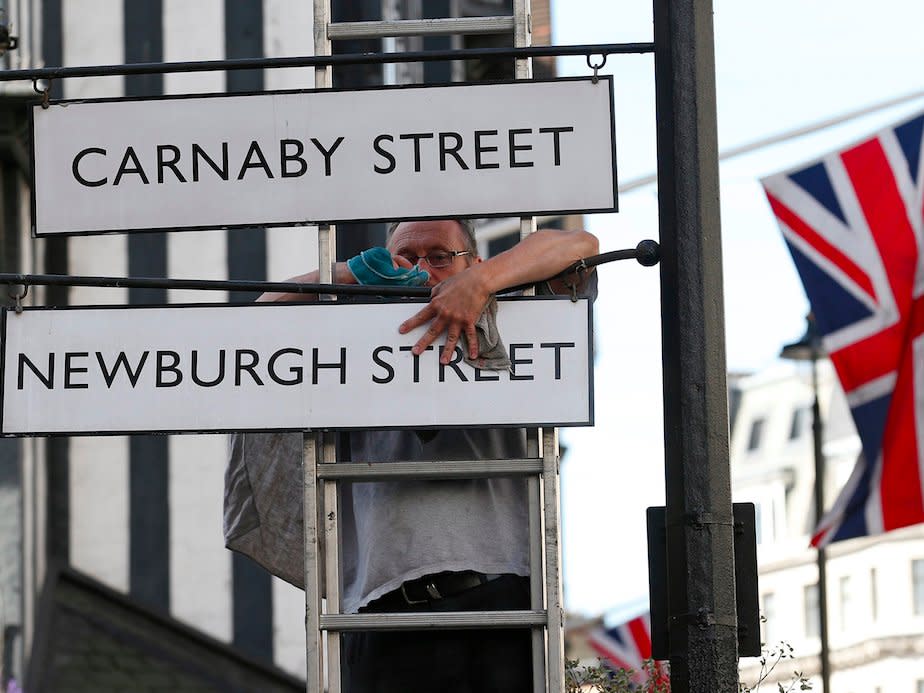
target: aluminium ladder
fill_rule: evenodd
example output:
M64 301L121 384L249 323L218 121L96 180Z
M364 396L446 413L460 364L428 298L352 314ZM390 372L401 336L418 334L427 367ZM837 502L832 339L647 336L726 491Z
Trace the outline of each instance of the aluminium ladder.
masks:
M527 458L452 462L337 463L334 433L314 432L306 433L303 457L307 678L308 693L341 693L340 636L343 631L436 628L530 628L532 632L532 666L535 693L564 691L563 611L561 577L559 499L559 456L557 428L527 430ZM342 481L404 480L485 478L502 476L527 478L529 522L530 610L438 613L341 614L338 483ZM330 0L314 0L314 39L316 55L331 55L331 40L409 36L513 32L515 47L525 47L531 44L529 0L514 0L514 16L330 23ZM335 227L321 224L318 237L320 282L332 283L335 258ZM315 88L331 88L331 67L315 68ZM516 79L529 79L532 74L530 59L516 59ZM521 239L537 229L534 217L520 220Z

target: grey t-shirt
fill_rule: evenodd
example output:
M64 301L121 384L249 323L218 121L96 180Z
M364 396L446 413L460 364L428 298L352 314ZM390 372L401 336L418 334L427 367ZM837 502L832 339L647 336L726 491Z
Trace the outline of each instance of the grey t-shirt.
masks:
M490 479L356 483L344 487L342 512L344 577L343 610L350 613L380 596L399 587L402 582L428 574L444 571L474 570L485 573L505 573L528 574L528 520L525 479L495 478ZM355 461L443 461L521 458L526 456L525 432L521 429L454 429L435 432L393 431L355 433L351 435L352 457Z
M343 484L341 490L343 612L351 613L410 579L445 570L476 570L480 572L528 574L526 486L524 479L494 478L473 480L387 482ZM302 516L301 434L236 434L232 437L230 459L226 477L224 531L227 546L248 555L276 575L296 585L304 587ZM352 461L443 461L526 457L525 432L521 429L456 429L436 431L370 431L349 434Z

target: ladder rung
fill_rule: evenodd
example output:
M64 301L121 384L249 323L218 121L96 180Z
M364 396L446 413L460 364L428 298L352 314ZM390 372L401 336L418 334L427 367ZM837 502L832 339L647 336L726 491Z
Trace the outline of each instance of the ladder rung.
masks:
M488 17L475 17L403 20L390 20L332 23L328 24L328 40L372 39L385 37L463 34L467 35L512 33L515 19L511 16L490 16Z
M353 614L332 614L320 616L320 629L330 631L360 631L447 629L502 628L522 628L543 626L547 623L546 612L541 610L487 611L423 613L375 613Z
M425 461L382 463L330 463L318 464L318 479L354 480L397 479L411 480L465 479L538 475L543 472L543 460L534 458L518 459L447 461Z

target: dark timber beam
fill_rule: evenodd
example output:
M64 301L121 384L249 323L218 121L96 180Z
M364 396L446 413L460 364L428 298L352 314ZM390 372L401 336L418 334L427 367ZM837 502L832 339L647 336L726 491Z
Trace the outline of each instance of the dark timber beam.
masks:
M728 446L728 426L722 277L712 0L654 0L654 25L657 126L659 219L662 251L661 275L663 374L667 516L667 545L671 681L673 693L713 693L738 690L737 650L732 511Z

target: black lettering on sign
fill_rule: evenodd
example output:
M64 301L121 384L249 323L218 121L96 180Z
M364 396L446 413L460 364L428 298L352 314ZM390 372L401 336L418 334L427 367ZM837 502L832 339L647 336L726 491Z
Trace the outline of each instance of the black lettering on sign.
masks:
M120 368L124 369L133 389L136 385L149 353L146 349L140 356L137 366L134 371L132 370L125 352L120 352L116 358L114 363L111 369L109 369L101 352L96 352L97 359L107 387L111 388Z
M489 370L485 371L476 367L474 370L475 374L474 380L477 382L490 381L499 381L499 373L493 370ZM489 374L493 374L493 377L489 377L488 373Z
M498 152L498 147L494 146L482 145L482 137L494 136L498 135L498 130L480 130L474 132L475 146L475 169L495 169L500 167L500 164L496 162L482 162L482 153Z
M548 128L539 128L539 133L549 133L553 135L554 163L555 166L559 166L561 161L560 142L560 134L566 132L573 132L575 127L550 127Z
M384 369L386 376L380 376L373 374L372 378L373 382L380 384L385 384L393 381L395 375L395 371L392 365L380 358L380 354L385 353L393 354L394 350L388 346L379 346L374 349L372 356L373 362Z
M247 371L257 385L263 386L264 384L255 371L255 367L259 362L259 356L256 351L249 349L237 349L235 352L235 386L241 386L241 377L243 372ZM249 361L245 363L244 357L249 357Z
M413 141L414 161L414 172L420 172L421 170L420 143L421 139L432 139L435 135L432 133L410 133L399 135L399 138L403 140L409 139Z
M156 387L174 387L180 384L183 379L183 375L178 366L180 362L180 357L177 352L170 350L158 350L156 353ZM172 374L172 380L168 380L164 377L168 373ZM167 363L167 359L170 359L170 363Z
M79 171L79 165L83 158L89 154L106 155L106 150L98 147L91 147L81 150L75 157L72 164L72 172L75 179L84 186L91 187L96 187L104 185L109 181L107 177L91 181L84 178Z
M343 141L344 137L338 137L330 149L326 149L316 138L310 138L315 147L323 154L325 161L325 176L331 176L331 158L333 154Z
M532 349L534 345L531 343L518 343L509 345L509 354L511 361L510 381L515 381L524 380L529 381L534 380L534 376L525 374L517 374L517 366L520 364L528 365L533 363L534 360L525 358L521 359L517 359L517 351L520 350Z
M419 363L420 355L413 354L413 383L420 383L420 378ZM413 348L412 346L401 346L398 350L405 352L411 352ZM423 351L433 351L433 346L429 345Z
M285 178L290 177L299 177L305 174L308 168L307 163L302 156L304 152L304 145L300 140L294 139L284 139L280 141L280 159L281 177ZM297 169L294 173L288 169L288 162L297 162ZM288 149L292 144L295 148L295 152L291 154L288 153Z
M180 182L187 182L186 179L177 167L177 163L180 159L180 149L174 145L158 145L156 149L157 150L158 182L160 184L164 183L164 169L169 168ZM168 159L164 156L166 152L170 152L172 156Z
M123 176L127 174L134 174L139 175L142 181L145 185L149 184L149 180L142 167L133 148L130 145L126 150L117 172L116 176L113 182L113 186L118 186Z
M88 369L84 367L80 367L73 365L72 360L79 358L88 358L89 352L65 352L64 357L64 389L86 389L89 387L87 383L74 383L72 380L72 375L78 373L87 373Z
M198 350L192 350L191 355L191 377L194 383L202 387L211 387L216 386L223 381L225 374L225 361L226 349L219 349L218 372L217 376L212 381L207 381L200 378L199 373L199 365Z
M257 141L252 141L238 174L237 179L242 180L249 169L256 168L262 168L268 179L272 179L274 176ZM256 157L256 161L252 160Z
M340 347L340 359L338 362L324 363L319 362L319 348L314 347L312 357L312 385L318 385L318 374L320 369L338 369L340 372L340 385L346 384L346 347Z
M220 168L215 162L205 151L201 146L195 143L192 144L192 175L194 183L199 181L199 162L200 158L206 162L218 175L222 180L229 181L229 171L228 142L222 142L222 163Z
M281 378L276 370L276 362L282 355L291 354L301 357L303 356L303 350L295 348L283 348L273 353L268 362L268 371L271 378L274 382L283 385L297 385L303 383L303 367L299 365L294 365L289 367L290 378Z
M468 170L469 167L458 153L463 144L463 138L459 133L453 132L441 132L439 135L440 159L440 170L445 172L447 155L452 156L462 170ZM454 145L448 146L448 139L454 139Z
M531 167L535 164L531 161L517 161L516 152L521 151L531 151L533 148L532 144L517 144L516 139L518 135L531 134L533 129L527 128L525 129L512 129L508 131L509 157L509 163L511 168L520 167Z
M561 380L561 348L573 348L576 346L574 342L554 342L552 343L541 343L539 348L550 348L554 349L555 367L555 380Z
M388 161L387 166L381 167L375 163L373 167L376 173L387 174L393 172L396 167L396 158L389 152L381 147L381 141L394 142L394 137L387 134L381 134L374 139L373 146L375 152Z
M18 380L17 389L22 390L24 386L24 372L25 366L28 366L35 376L44 384L47 389L53 389L54 384L55 356L53 352L48 354L48 360L47 375L44 375L34 363L24 354L20 353L18 365Z
M445 382L445 368L451 368L462 382L468 382L468 380L457 364L464 359L464 355L462 349L458 346L456 346L453 353L453 356L447 365L440 363L439 368L439 382ZM440 350L441 351L446 347L443 345Z

